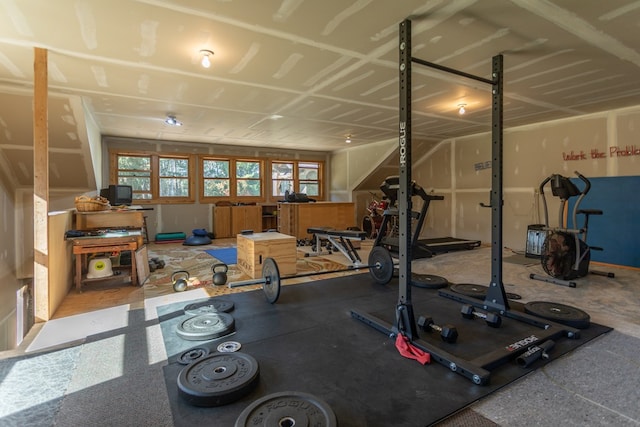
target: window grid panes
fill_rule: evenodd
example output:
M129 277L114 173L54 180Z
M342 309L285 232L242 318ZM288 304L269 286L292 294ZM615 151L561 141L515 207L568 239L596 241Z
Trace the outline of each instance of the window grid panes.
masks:
M271 175L272 181L272 195L278 197L283 197L287 191L291 193L294 189L294 163L276 162L272 162L272 171Z
M261 182L261 166L259 161L236 161L235 165L236 177L236 197L259 197L262 195Z
M117 155L117 183L120 185L130 185L133 190L133 199L142 200L147 200L152 198L151 180L151 156Z
M168 158L164 157L159 159L159 197L189 197L189 160L184 158Z
M205 159L202 164L203 174L203 193L204 197L229 197L230 195L231 182L229 173L230 165L230 160L211 160Z

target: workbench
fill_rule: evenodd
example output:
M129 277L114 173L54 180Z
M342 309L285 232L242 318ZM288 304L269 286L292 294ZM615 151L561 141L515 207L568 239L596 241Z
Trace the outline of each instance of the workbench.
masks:
M138 282L137 277L136 254L137 249L141 246L142 233L139 229L134 231L107 232L97 235L91 235L79 237L75 237L68 239L72 242L75 259L75 283L77 292L81 292L83 283L83 271L87 271L87 254L108 253L126 251L131 251L131 284L136 286ZM101 279L89 279L92 280L102 280L115 277L109 276Z

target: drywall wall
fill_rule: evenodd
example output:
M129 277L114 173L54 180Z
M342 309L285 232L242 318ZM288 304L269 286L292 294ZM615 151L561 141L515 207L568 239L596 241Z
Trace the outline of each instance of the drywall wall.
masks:
M544 222L538 187L543 180L554 173L572 176L576 170L588 177L640 176L640 106L631 108L504 130L503 163L503 245L518 251L525 251L527 225ZM478 239L487 244L491 242L491 210L481 207L480 203L488 204L493 169L490 132L457 139L441 141L436 147L420 156L413 152L412 178L425 189L444 196L446 200L432 202L421 238L448 236L469 239ZM551 225L557 225L557 212L559 205L557 198L547 197ZM640 204L638 192L626 188L630 202ZM357 161L357 157L340 153L347 161L347 168ZM362 213L364 197L358 196L356 211ZM377 188L359 188L357 194L364 195ZM636 252L640 252L640 247L635 247Z

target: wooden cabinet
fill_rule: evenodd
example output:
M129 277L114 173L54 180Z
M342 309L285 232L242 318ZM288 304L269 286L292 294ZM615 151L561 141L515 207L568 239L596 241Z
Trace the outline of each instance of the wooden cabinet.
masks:
M343 230L348 227L355 226L355 208L354 203L348 202L317 202L313 203L278 203L278 232L293 236L299 239L303 239L312 236L306 232L309 227L331 227L335 229Z
M213 231L215 238L225 238L234 237L242 231L249 229L255 232L262 231L262 207L257 205L250 206L217 206L213 208Z
M231 230L231 206L215 206L213 209L213 231L215 238L224 238L233 237Z
M236 206L232 207L231 218L231 226L232 236L236 236L243 230L252 230L259 233L262 229L262 210L261 206L253 205L255 206Z

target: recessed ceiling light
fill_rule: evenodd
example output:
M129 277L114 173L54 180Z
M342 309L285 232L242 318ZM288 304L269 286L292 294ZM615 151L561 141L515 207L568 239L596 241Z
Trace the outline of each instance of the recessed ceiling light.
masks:
M466 112L466 108L465 110L466 104L463 103L458 105L459 109L458 112L460 115L464 115Z
M346 139L345 140L345 144L346 142L348 144L352 142L352 138L351 135L347 135Z
M182 122L179 121L175 116L171 115L170 115L165 119L165 123L168 125L173 126L182 126Z
M274 120L278 120L284 117L282 115L274 114L270 116L269 115L269 119Z

